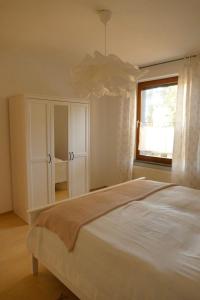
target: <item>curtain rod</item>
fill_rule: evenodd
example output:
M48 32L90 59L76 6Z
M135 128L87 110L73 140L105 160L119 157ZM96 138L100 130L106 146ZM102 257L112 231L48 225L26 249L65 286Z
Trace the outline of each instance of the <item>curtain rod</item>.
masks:
M196 57L197 55L196 53L195 55L187 56L175 59L173 59L166 61L156 63L142 66L140 67L139 65L139 69L147 68L149 67L156 66L168 63L180 61L185 59L188 58Z

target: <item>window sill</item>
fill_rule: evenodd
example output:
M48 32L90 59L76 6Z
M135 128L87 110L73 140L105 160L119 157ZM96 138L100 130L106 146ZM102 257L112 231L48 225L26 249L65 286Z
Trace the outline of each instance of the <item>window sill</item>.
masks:
M168 171L171 171L171 165L168 165L160 163L151 162L139 160L135 160L134 163L135 166L143 167L147 168L160 169Z

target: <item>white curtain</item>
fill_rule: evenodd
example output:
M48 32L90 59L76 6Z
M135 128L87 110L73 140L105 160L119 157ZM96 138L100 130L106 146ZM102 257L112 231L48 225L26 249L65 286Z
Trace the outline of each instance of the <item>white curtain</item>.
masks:
M177 103L175 132L172 174L172 178L174 182L184 185L196 188L200 188L200 56L190 58L185 60L184 66L179 78Z
M91 184L92 188L107 186L115 184L132 179L132 174L134 154L135 132L135 96L133 95L119 96L106 96L96 99L95 98L91 99Z
M140 128L140 137L139 150L144 151L149 151L157 153L163 153L172 155L173 149L173 144L174 128L169 126L170 127L161 127L141 125Z
M135 153L135 146L136 134L135 136L136 128L135 129L136 121L136 102L135 91L131 95L122 97L119 100L119 114L118 129L117 152L117 162L119 177L120 182L126 181L132 179L133 171L133 165Z

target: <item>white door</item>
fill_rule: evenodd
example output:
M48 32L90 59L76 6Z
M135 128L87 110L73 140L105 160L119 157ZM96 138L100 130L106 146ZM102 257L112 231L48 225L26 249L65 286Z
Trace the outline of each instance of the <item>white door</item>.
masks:
M71 103L69 109L69 116L68 120L69 122L68 126L69 132L68 131L69 137L69 142L68 146L69 156L69 191L71 197L83 194L88 192L88 185L89 187L88 178L88 152L89 148L88 141L89 136L88 135L88 105L79 103Z
M35 100L29 102L29 132L30 166L30 199L31 203L29 203L29 208L36 208L51 202L51 163L50 140L50 106L47 101L33 101Z

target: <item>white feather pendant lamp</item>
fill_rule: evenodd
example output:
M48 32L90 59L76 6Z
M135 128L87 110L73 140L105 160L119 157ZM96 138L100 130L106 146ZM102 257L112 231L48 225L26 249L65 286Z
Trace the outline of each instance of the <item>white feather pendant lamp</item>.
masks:
M101 21L105 24L105 56L96 50L93 56L87 55L80 64L74 67L71 71L71 79L73 87L80 96L85 97L92 95L99 97L106 95L116 96L131 93L134 88L134 84L138 79L144 75L144 70L142 73L139 68L129 63L123 62L120 58L115 55L106 55L106 26L111 17L111 12L107 10L101 10L99 13Z

